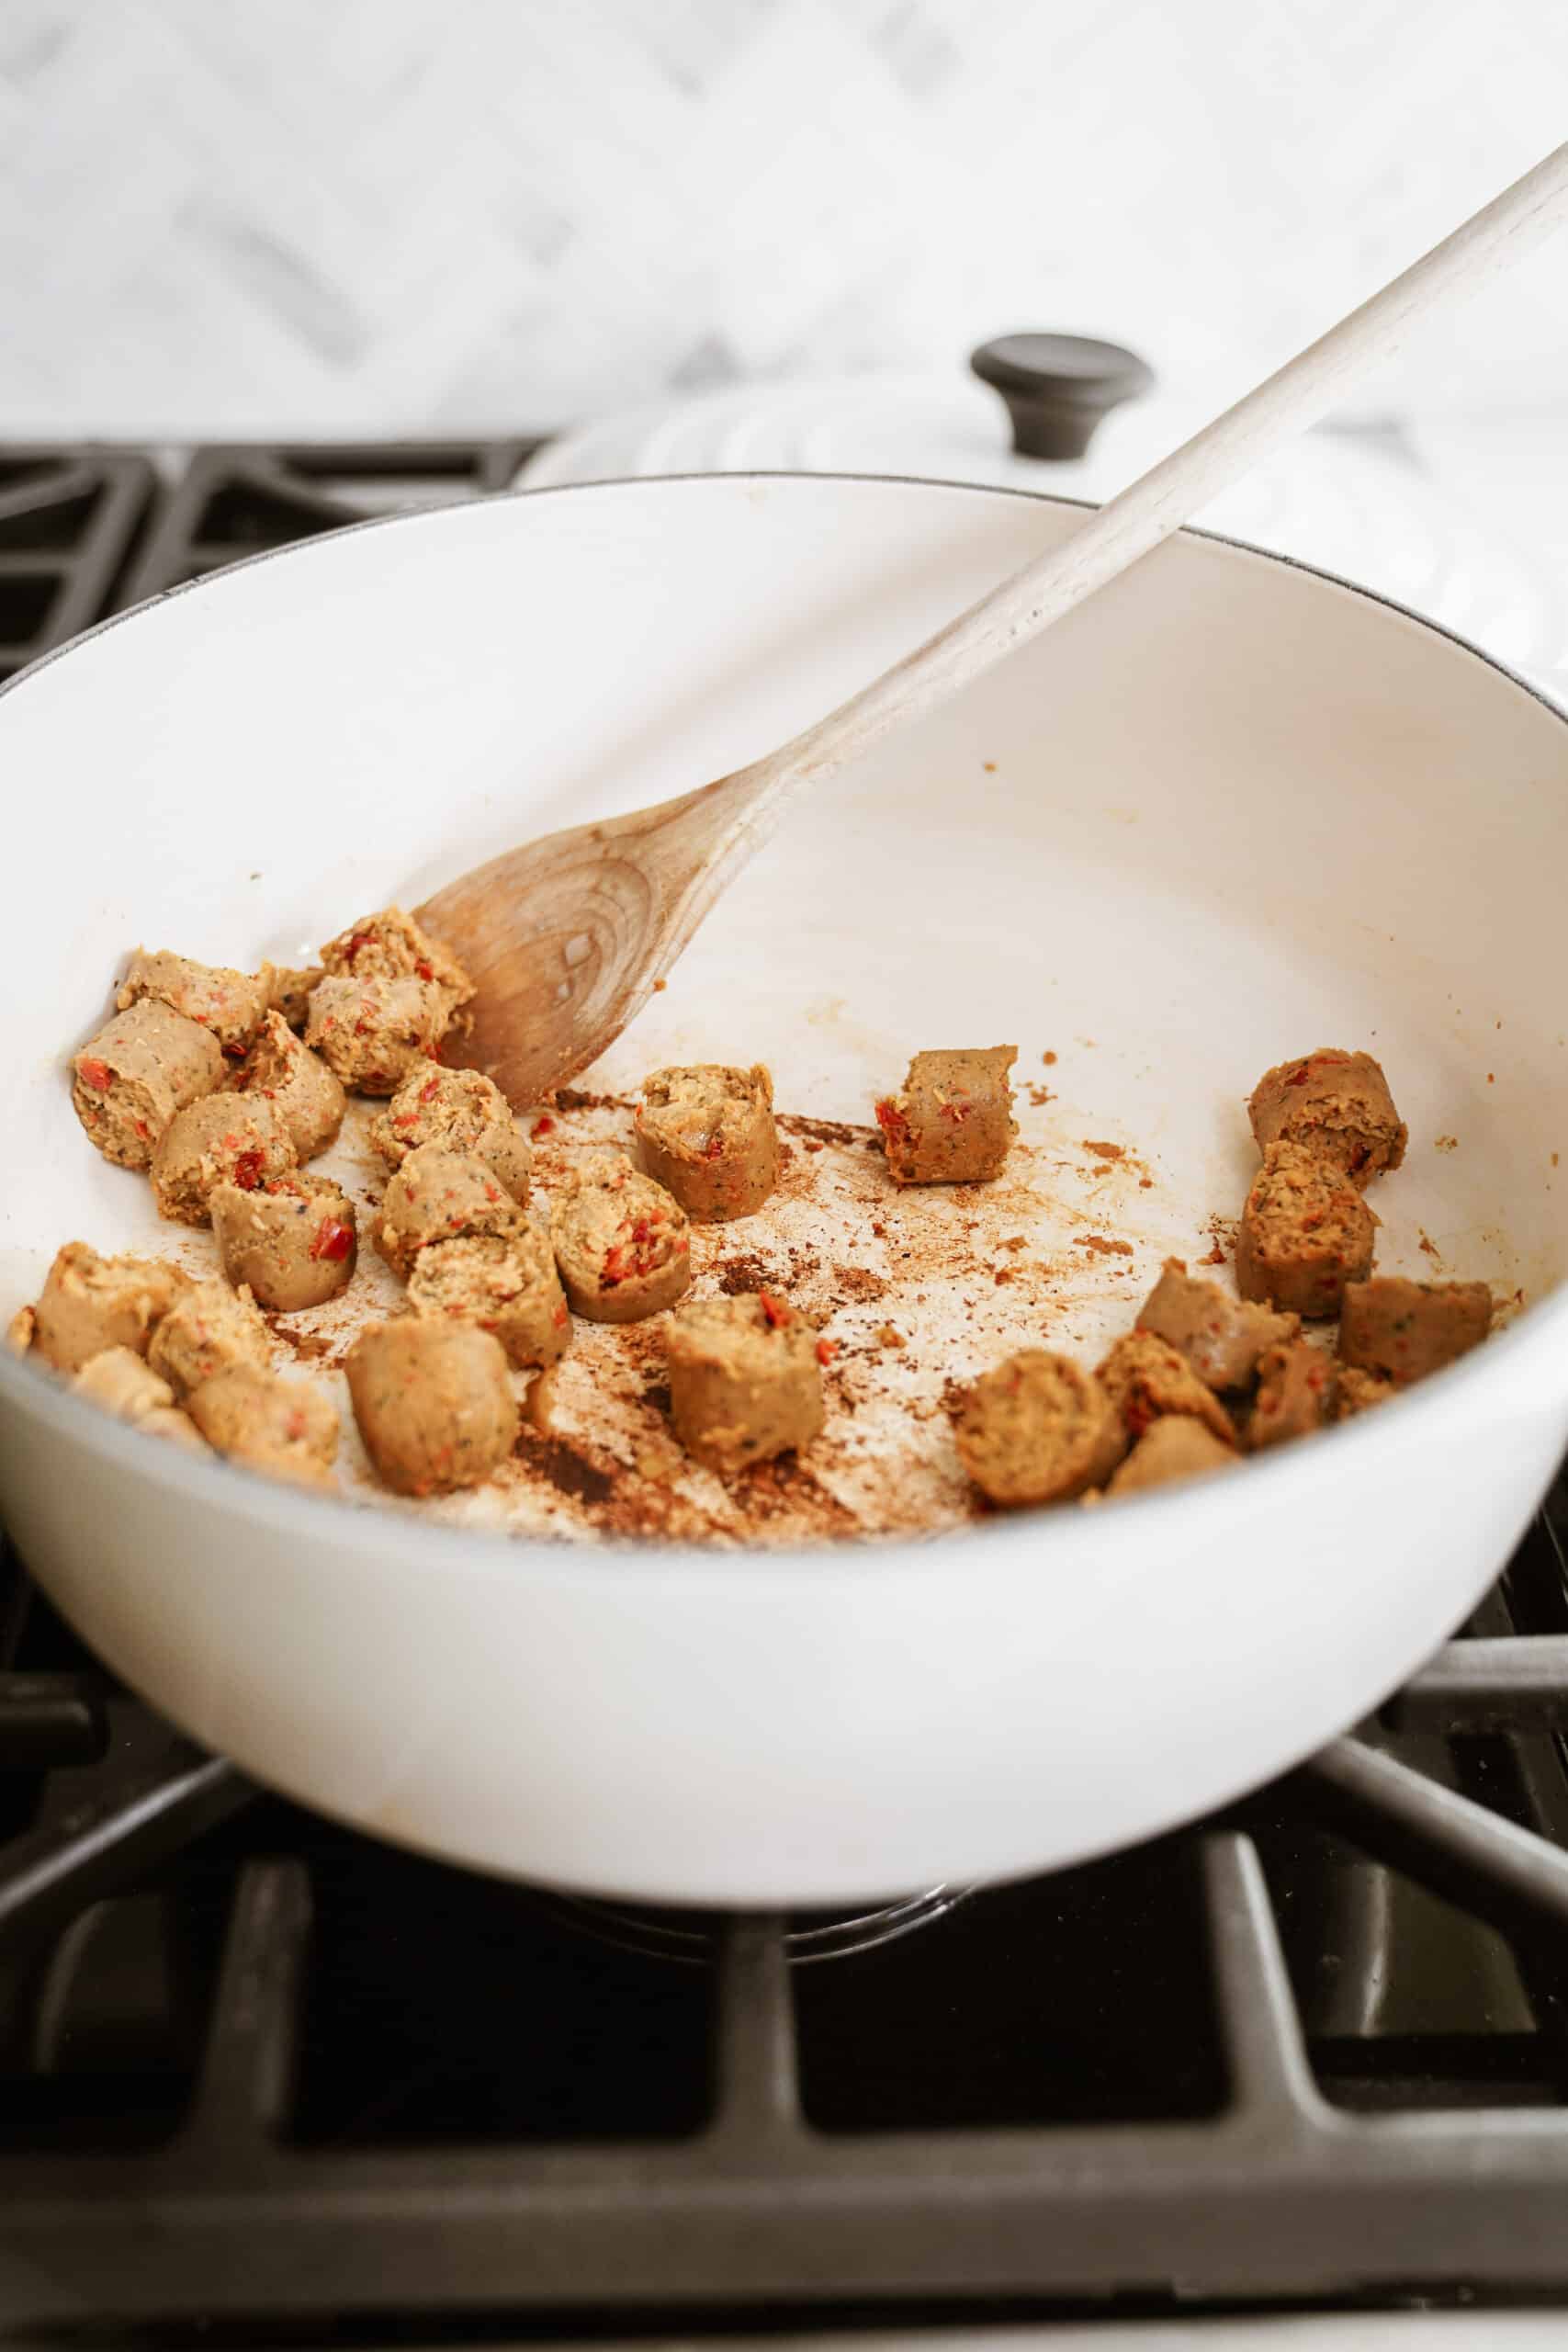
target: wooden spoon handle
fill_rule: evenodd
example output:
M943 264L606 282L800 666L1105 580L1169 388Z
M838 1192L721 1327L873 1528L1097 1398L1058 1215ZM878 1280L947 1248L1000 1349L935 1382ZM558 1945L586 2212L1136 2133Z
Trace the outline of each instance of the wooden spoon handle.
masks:
M868 686L748 771L746 829L755 841L764 811L772 815L788 792L864 752L893 727L942 702L1136 562L1247 472L1260 455L1323 415L1360 375L1396 352L1409 330L1450 295L1477 289L1559 226L1568 211L1568 144L1560 147L1356 310L1083 522L1066 543L1021 569Z

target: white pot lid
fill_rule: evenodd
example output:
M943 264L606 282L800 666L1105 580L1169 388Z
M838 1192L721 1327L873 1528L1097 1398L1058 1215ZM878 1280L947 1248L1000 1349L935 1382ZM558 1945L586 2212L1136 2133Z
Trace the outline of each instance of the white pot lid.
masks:
M1213 404L1161 388L1105 415L1085 456L1062 461L1020 457L1011 447L1008 413L997 392L955 371L951 377L881 374L775 384L750 383L613 413L553 440L522 469L516 486L533 488L637 477L751 470L889 475L998 484L1098 502L1105 500L1205 422ZM1202 526L1317 566L1414 607L1559 693L1568 684L1568 601L1547 562L1494 528L1484 514L1468 509L1451 480L1425 477L1411 445L1396 433L1317 431L1296 440L1203 510Z

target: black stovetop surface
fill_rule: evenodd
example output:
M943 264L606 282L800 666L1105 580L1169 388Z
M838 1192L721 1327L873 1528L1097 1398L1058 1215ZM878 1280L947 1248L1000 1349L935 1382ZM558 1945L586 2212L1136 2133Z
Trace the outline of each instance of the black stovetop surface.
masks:
M0 1562L0 2343L49 2327L107 2341L388 2341L395 2325L434 2340L852 2318L1498 2300L1568 2297L1568 1488L1560 1484L1472 1627L1374 1723L1229 1815L1088 1867L863 1923L615 1913L491 1882L373 1843L257 1792L105 1678L7 1557ZM107 613L240 556L395 505L502 488L529 442L360 449L220 448L154 461L134 451L0 449L0 677Z

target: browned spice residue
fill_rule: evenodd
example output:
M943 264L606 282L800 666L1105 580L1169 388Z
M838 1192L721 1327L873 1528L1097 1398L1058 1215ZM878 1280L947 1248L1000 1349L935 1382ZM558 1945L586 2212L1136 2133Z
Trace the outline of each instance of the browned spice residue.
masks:
M1043 1107L1055 1099L1051 1090L1042 1085L1031 1081L1026 1084L1026 1091L1031 1104L1034 1107Z
M741 1295L765 1287L774 1277L769 1268L756 1255L749 1254L727 1260L714 1268L721 1289L727 1295Z
M1451 1151L1458 1148L1458 1138L1450 1135L1438 1136L1435 1140L1434 1148L1441 1151Z
M1108 1162L1120 1160L1125 1157L1124 1148L1110 1142L1083 1139L1081 1148L1086 1151Z
M874 1126L818 1119L797 1114L776 1114L775 1125L788 1133L805 1137L813 1137L820 1143L841 1145L869 1143L877 1149L881 1149L880 1137Z
M842 1300L847 1302L868 1303L881 1298L886 1294L889 1284L884 1278L866 1269L855 1268L835 1262L832 1267L832 1273Z
M287 1346L298 1358L306 1361L325 1359L332 1355L335 1341L327 1336L291 1329L288 1317L264 1309L264 1319L274 1339Z
M521 1430L513 1450L515 1458L540 1472L559 1493L591 1505L605 1503L615 1491L615 1481L609 1475L558 1438L541 1436L525 1425Z
M1087 1234L1074 1237L1075 1246L1087 1250L1099 1256L1133 1256L1133 1244L1122 1240Z
M1198 1262L1201 1264L1222 1266L1227 1263L1235 1248L1238 1230L1237 1221L1215 1216L1208 1220L1205 1228L1211 1238L1211 1250Z
M1423 1229L1419 1235L1419 1248L1423 1252L1440 1263L1441 1254L1437 1246Z
M983 761L983 767L986 773L996 773L997 763L993 761Z
M1055 1050L1047 1050L1043 1053L1042 1058L1043 1066L1050 1067L1056 1065L1058 1057Z
M630 1111L635 1108L635 1099L630 1096L591 1093L570 1088L558 1089L554 1099L558 1108L569 1110L620 1110Z

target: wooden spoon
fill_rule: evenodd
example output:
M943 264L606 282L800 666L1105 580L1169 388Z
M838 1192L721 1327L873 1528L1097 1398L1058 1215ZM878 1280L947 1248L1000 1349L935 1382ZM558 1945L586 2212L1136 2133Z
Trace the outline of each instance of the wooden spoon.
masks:
M1130 567L1247 471L1258 456L1321 416L1361 373L1395 352L1407 331L1450 295L1479 288L1558 225L1568 208L1568 143L1559 148L1395 279L1086 520L1066 543L1021 569L886 673L780 749L715 783L634 814L570 829L503 854L440 890L419 910L420 919L455 949L479 985L467 1059L492 1075L516 1107L536 1102L585 1069L615 1040L677 959L715 901L766 838L791 795L866 752L894 727L931 709Z

